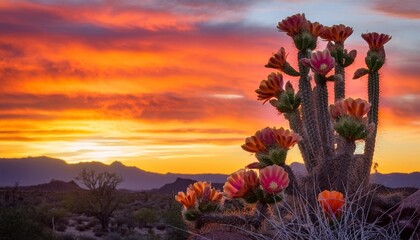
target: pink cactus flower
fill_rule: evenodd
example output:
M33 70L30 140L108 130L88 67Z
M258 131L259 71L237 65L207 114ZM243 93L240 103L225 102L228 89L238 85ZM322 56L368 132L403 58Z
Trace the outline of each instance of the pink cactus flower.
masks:
M288 150L292 147L299 141L302 139L299 135L299 134L292 132L289 130L285 130L284 128L281 128L277 129L273 129L274 137L279 147Z
M285 172L283 168L277 165L272 165L259 170L261 171L259 176L260 182L260 183L263 189L267 192L273 194L277 194L284 190L288 185L289 183L289 178L287 172Z
M301 63L307 66L311 67L312 70L317 73L323 76L324 76L329 72L335 67L335 60L330 54L329 50L325 49L324 51L317 51L312 53L310 59L305 58L301 60Z
M331 27L325 27L325 31L324 32L320 34L321 38L322 38L328 41L332 41L336 43L337 44L344 44L344 41L353 33L353 29L342 24L338 24L340 25L334 25Z
M226 183L225 183L223 188L225 195L229 198L239 198L244 196L248 190L248 186L245 179L245 175L246 171L242 169L235 172L228 177Z
M364 40L369 44L369 47L371 51L382 51L383 49L383 45L389 41L392 37L386 34L381 34L374 32L370 33L363 34L361 35Z
M282 74L278 73L270 73L272 74L268 75L267 80L262 80L258 89L254 91L257 93L258 100L264 100L263 104L269 100L274 97L277 97L283 91L283 84L284 86L283 78Z
M295 14L295 15L287 17L287 18L278 23L278 24L277 28L281 31L288 33L286 34L292 37L298 34L303 30L307 29L308 21L305 17L305 14Z

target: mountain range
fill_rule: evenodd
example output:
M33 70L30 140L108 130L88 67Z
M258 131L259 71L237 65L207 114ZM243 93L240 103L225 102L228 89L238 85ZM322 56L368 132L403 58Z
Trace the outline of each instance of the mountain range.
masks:
M220 174L186 174L168 173L164 174L149 172L143 170L136 167L126 166L120 162L116 161L109 165L98 162L83 162L75 164L69 164L60 159L42 156L40 157L14 158L0 158L0 186L13 186L17 184L20 186L26 186L47 183L54 179L69 182L73 181L83 169L101 172L107 171L119 174L123 177L123 181L119 186L120 189L136 190L149 190L162 188L166 184L176 182L176 180L187 179L198 181L206 181L214 183L224 183L228 175ZM413 187L420 188L420 171L408 174L398 173L386 174L372 173L372 182L384 185L388 187ZM306 172L303 164L294 162L290 166L297 176L303 176Z

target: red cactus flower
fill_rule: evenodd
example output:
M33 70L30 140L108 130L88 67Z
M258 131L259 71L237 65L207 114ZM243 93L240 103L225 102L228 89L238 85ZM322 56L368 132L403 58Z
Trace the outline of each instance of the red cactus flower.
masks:
M318 201L322 208L324 212L330 219L334 218L338 218L341 216L345 202L344 197L342 193L336 191L332 191L324 190L323 192L319 193L318 197Z
M250 136L245 139L245 144L244 144L241 146L243 150L253 153L263 152L267 150L265 146L258 137L254 136Z
M382 51L383 49L383 45L389 41L392 37L386 34L381 34L374 32L370 33L363 34L361 35L364 40L369 44L369 49L372 51Z
M195 206L196 196L194 191L188 190L187 189L187 194L183 193L185 192L177 192L179 193L175 196L175 200L179 202L181 204L186 208L191 208Z
M225 195L229 198L239 198L244 196L248 190L248 186L245 179L245 170L242 169L235 172L228 177L226 183L225 183L223 188Z
M285 130L284 128L281 128L277 129L273 129L274 137L279 147L288 150L292 147L299 141L302 139L299 135L289 130Z
M260 176L259 174L260 183L263 189L267 192L273 194L277 194L284 190L288 185L289 183L289 178L287 172L285 172L283 168L277 165L272 165L266 167L262 169L260 169Z
M340 25L334 25L331 27L325 27L325 31L320 34L320 37L326 40L335 42L337 44L343 44L346 39L353 33L353 29L342 24L338 24Z
M307 29L308 20L305 18L305 14L295 14L295 15L287 17L287 18L278 23L278 24L277 28L281 31L288 33L286 34L292 37L300 33L302 30Z
M258 89L254 91L257 93L258 100L264 100L263 104L272 98L277 96L283 91L283 84L284 86L283 78L282 74L278 73L270 73L272 74L268 75L267 80L262 80Z
M287 55L284 48L282 46L279 51L272 56L269 60L269 61L265 66L265 67L270 68L278 69L282 71L284 71L285 67L287 63L286 59Z
M302 64L311 67L313 71L323 76L325 76L329 71L335 67L335 60L330 54L329 50L325 49L324 51L317 51L312 53L310 59L305 58L301 60Z

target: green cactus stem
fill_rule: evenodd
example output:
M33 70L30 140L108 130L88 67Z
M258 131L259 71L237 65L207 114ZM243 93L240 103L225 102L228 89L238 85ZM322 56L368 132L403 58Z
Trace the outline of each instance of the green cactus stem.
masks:
M303 131L302 120L298 111L294 110L293 112L287 113L284 114L285 118L290 121L289 122L290 128L295 132L302 136L302 140L298 142L298 147L301 153L305 166L308 171L308 172L312 172L314 165L313 159L315 159L315 153L313 149L311 149L309 144L308 139L306 132Z
M309 68L304 66L299 62L299 70L301 74L299 81L299 89L302 95L302 119L305 124L304 128L308 134L308 140L310 148L315 151L315 156L319 156L319 152L322 148L321 140L318 127L318 123L316 119L316 115L313 101L312 90L310 82L308 78ZM303 58L310 58L310 52L305 52L299 51L298 56L299 61ZM315 157L313 165L316 166L318 161Z
M335 69L335 75L340 75L342 76L342 80L336 79L334 82L334 96L335 102L336 102L341 99L344 99L345 97L345 72L344 67L339 64L336 64Z
M342 143L340 145L342 146L340 150L336 156L340 160L337 162L341 163L336 166L337 168L337 174L338 172L337 180L333 183L336 184L336 189L340 191L341 192L346 192L348 185L351 172L351 166L353 166L353 155L356 148L356 146L355 141L340 137L339 136L338 141Z
M321 139L323 143L324 157L327 160L330 155L331 157L333 147L332 144L332 139L330 119L330 115L328 111L328 91L325 77L315 73L315 78L316 86L314 90L316 98L317 104L317 113L320 133Z
M371 109L368 113L368 117L369 123L373 123L375 125L373 130L366 140L365 147L365 159L367 165L367 169L370 171L374 153L378 123L378 119L379 97L379 75L377 71L372 71L374 72L369 72L368 83L368 99L371 105Z
M354 141L338 136L337 141L341 147L332 158L331 161L322 161L317 168L317 178L318 188L323 189L327 189L336 190L342 192L347 192L348 179L349 179L351 168L354 164L352 162L353 156L356 146Z
M378 124L379 93L380 90L379 85L379 73L376 71L370 71L368 78L368 99L371 105L371 108L368 114L368 119L369 123L373 123L374 127L366 139L365 144L364 154L364 158L362 162L361 172L359 178L362 180L368 178L372 165L375 147Z
M374 72L369 72L368 81L368 99L371 105L371 108L368 114L369 123L374 123L375 125L375 131L377 128L378 120L378 116L379 96L379 73L376 71L372 71Z

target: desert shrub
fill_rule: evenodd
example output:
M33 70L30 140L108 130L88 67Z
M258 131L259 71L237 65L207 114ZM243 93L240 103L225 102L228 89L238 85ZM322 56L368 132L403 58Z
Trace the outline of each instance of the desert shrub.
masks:
M167 234L166 234L164 239L169 240L183 240L188 238L189 234L187 230L187 226L183 220L181 213L181 207L178 205L173 201L172 203L171 201L170 207L163 215L163 220L168 226Z
M85 203L88 193L87 191L78 191L77 194L72 193L64 194L66 195L62 198L61 205L62 207L72 213L81 214L88 212L88 207Z
M156 212L148 208L142 208L133 213L133 215L135 220L140 226L144 226L148 224L152 224L156 222L157 221L157 217Z
M116 188L123 180L121 176L115 173L111 173L107 172L98 173L92 170L90 171L83 169L76 179L86 186L89 190L85 200L86 205L88 208L87 212L91 215L96 217L100 222L103 230L107 230L109 226L109 222L114 212L120 204L120 195Z
M54 237L53 233L42 225L34 220L33 209L27 208L20 206L13 207L8 207L0 209L0 240L9 240L13 239L26 240L42 240L53 239Z

